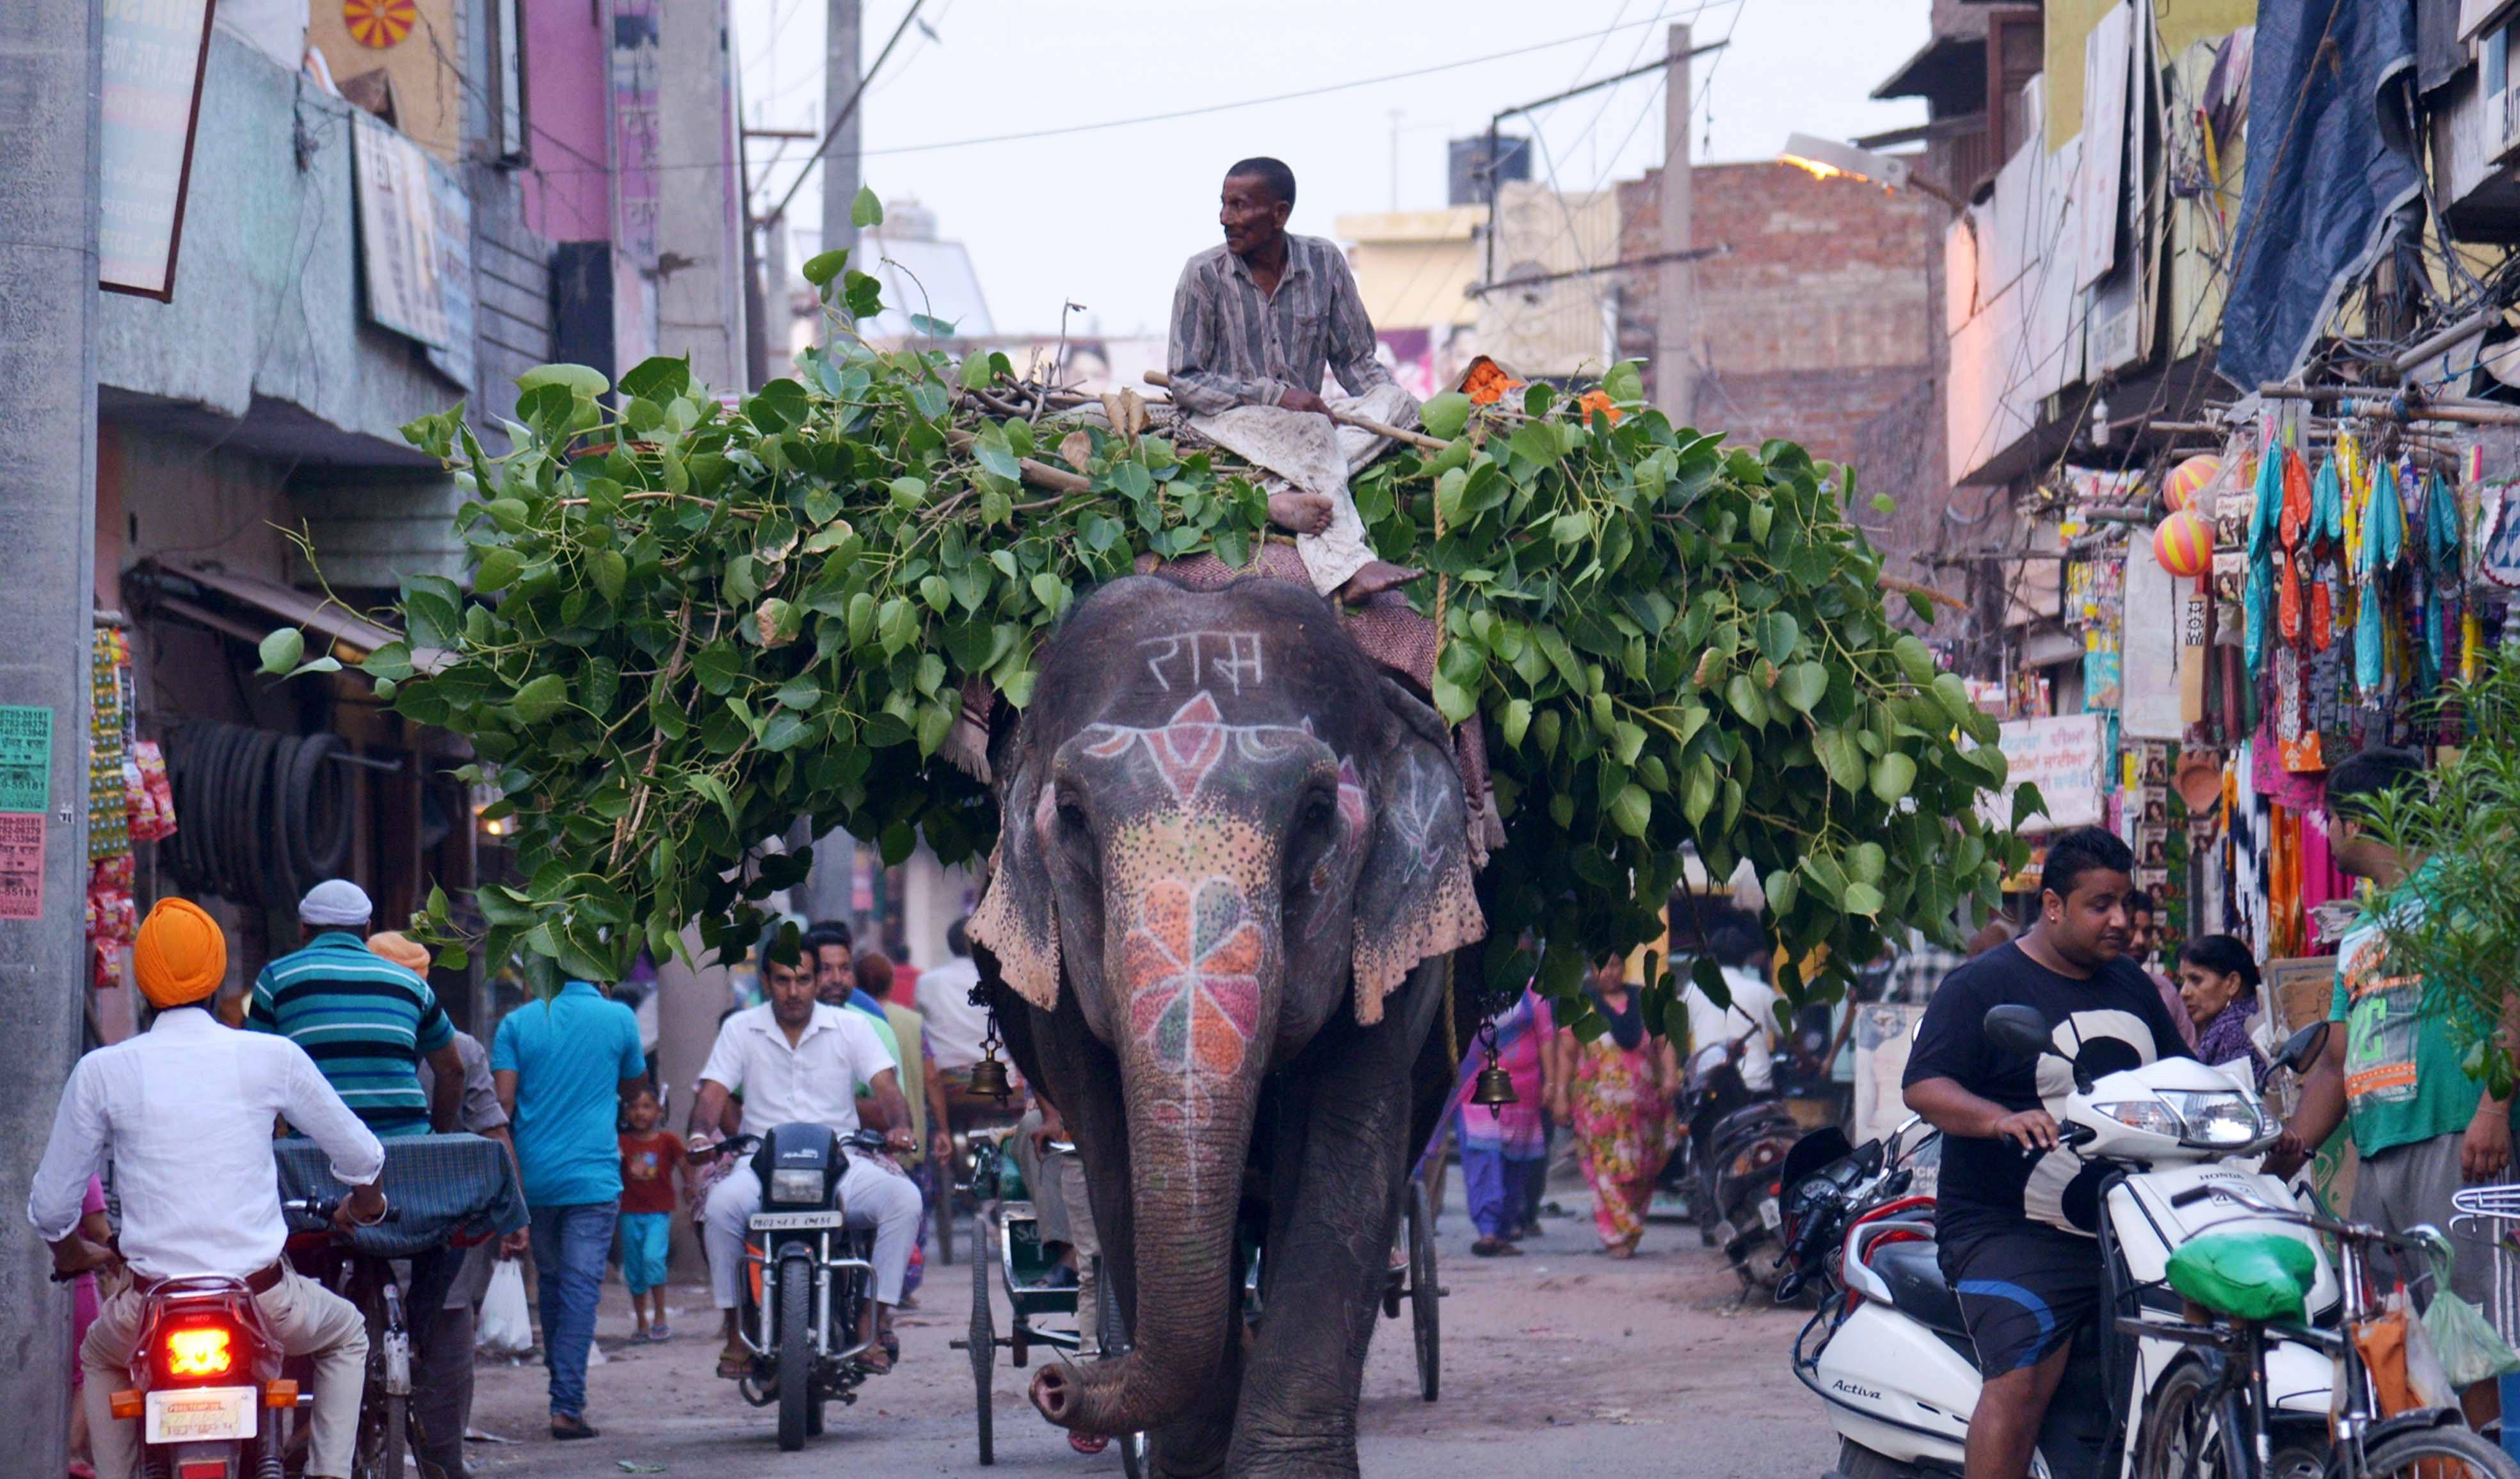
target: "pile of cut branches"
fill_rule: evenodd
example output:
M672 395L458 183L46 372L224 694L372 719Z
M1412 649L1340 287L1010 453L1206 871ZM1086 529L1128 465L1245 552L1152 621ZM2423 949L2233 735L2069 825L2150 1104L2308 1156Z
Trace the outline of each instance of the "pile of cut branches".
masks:
M498 816L512 816L522 882L479 891L486 939L460 939L436 894L423 927L452 964L470 948L521 957L531 980L618 974L642 947L662 957L696 919L709 947L740 954L763 939L762 899L801 878L809 860L764 846L801 817L868 839L897 862L923 837L948 861L985 852L997 822L989 795L938 757L971 674L1025 706L1042 643L1080 590L1128 571L1137 555L1211 552L1239 567L1268 533L1265 494L1249 470L1163 436L1058 422L997 355L877 349L846 335L730 409L692 381L684 361L652 358L612 385L585 366L547 366L522 377L512 453L485 457L456 408L405 428L414 444L445 460L471 496L458 521L477 564L471 594L434 576L406 578L396 613L408 636L361 665L402 716L470 737ZM1508 843L1486 878L1493 936L1545 942L1544 984L1571 995L1586 958L1650 941L1690 844L1717 880L1747 858L1763 879L1773 933L1798 959L1826 945L1827 982L1784 984L1802 1001L1914 927L1946 941L1963 900L1989 900L2021 845L1977 816L1978 796L2004 779L1991 722L1883 608L1880 558L1844 515L1854 477L1779 440L1749 449L1675 426L1643 404L1636 367L1622 364L1583 399L1539 384L1482 405L1445 394L1422 409L1442 451L1401 446L1356 480L1356 497L1383 558L1432 572L1411 593L1430 613L1441 578L1445 625L1432 700L1453 720L1484 713ZM877 283L831 253L806 269L843 324L878 310ZM265 643L272 671L303 670L300 642L284 630ZM1495 948L1490 980L1519 983L1534 961ZM1674 1006L1668 978L1651 988L1654 1021Z

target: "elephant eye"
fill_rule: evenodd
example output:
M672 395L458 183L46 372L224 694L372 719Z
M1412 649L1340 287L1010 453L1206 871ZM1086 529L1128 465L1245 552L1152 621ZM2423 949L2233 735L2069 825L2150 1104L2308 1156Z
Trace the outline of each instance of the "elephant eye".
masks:
M1321 878L1320 861L1335 841L1336 804L1334 793L1315 787L1298 804L1284 855L1288 885L1287 892L1293 893L1296 880L1310 878L1318 889Z

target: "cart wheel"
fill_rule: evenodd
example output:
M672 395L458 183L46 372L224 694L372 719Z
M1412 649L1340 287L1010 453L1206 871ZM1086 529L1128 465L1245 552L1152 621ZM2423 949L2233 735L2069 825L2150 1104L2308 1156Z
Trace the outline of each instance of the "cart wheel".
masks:
M986 1213L974 1212L968 1248L972 1279L972 1305L968 1335L968 1346L975 1386L975 1418L978 1461L983 1465L993 1465L993 1369L996 1345L988 1283L989 1263Z
M1106 1277L1101 1272L1102 1259L1097 1255L1098 1319L1098 1340L1101 1360L1115 1360L1129 1351L1130 1343L1126 1321L1121 1314ZM1148 1435L1143 1431L1119 1435L1115 1443L1121 1456L1126 1479L1145 1479L1152 1472Z
M1410 1237L1410 1290L1413 1304L1415 1344L1422 1399L1430 1404L1438 1399L1440 1383L1439 1302L1441 1291L1437 1276L1434 1220L1424 1183L1415 1181L1409 1209Z

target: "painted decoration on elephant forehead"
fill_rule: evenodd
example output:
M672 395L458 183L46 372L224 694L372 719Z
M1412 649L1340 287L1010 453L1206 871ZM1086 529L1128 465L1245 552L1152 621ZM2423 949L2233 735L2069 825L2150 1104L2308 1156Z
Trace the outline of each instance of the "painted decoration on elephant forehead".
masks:
M1247 683L1255 688L1266 681L1262 634L1252 631L1192 631L1146 639L1137 644L1140 650L1148 654L1146 667L1163 692L1197 690L1222 685L1238 697Z
M1149 728L1106 723L1089 725L1079 737L1088 740L1083 753L1093 759L1117 760L1141 750L1150 758L1176 801L1186 803L1195 798L1229 750L1245 760L1266 761L1287 756L1312 737L1307 726L1276 724L1227 724L1212 695L1203 688L1178 708L1162 726Z
M1260 1016L1260 973L1267 944L1238 883L1212 875L1194 884L1183 879L1159 879L1148 886L1139 902L1138 917L1124 944L1124 979L1131 985L1130 1029L1158 1065L1186 1074L1230 1077L1243 1067Z

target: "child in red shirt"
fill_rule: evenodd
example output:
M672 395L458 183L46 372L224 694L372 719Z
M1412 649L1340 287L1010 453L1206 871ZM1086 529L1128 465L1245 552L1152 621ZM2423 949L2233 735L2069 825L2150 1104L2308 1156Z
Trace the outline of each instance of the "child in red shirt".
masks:
M621 1264L637 1322L634 1340L662 1341L670 1338L663 1301L672 1216L678 1204L673 1178L685 1167L685 1145L674 1133L659 1129L662 1109L654 1090L642 1088L627 1107L631 1131L618 1136L623 1185L618 1224L621 1242Z

